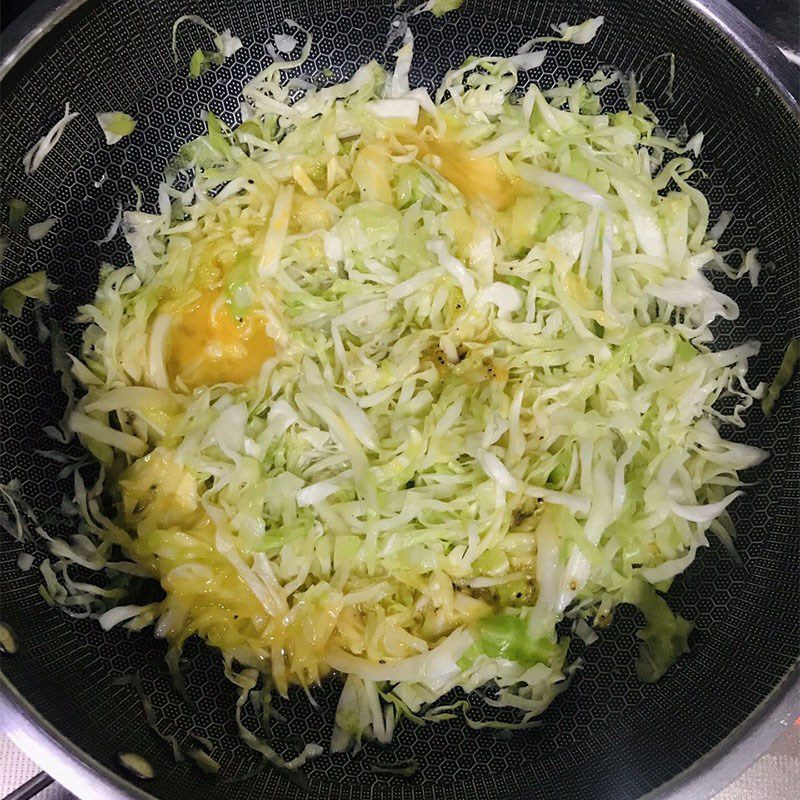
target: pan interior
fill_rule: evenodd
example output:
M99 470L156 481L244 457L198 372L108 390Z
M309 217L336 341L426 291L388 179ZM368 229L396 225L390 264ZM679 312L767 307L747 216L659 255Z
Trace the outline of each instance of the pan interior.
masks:
M638 684L634 671L636 616L623 613L586 655L586 666L544 716L541 728L509 736L468 729L459 719L421 728L403 724L390 749L370 745L358 755L325 755L304 768L302 779L268 769L245 781L227 784L173 760L170 751L148 728L132 687L114 683L122 675L139 671L163 732L184 742L190 734L211 738L225 778L250 772L259 762L235 734L234 697L217 655L193 640L186 649L189 706L173 692L152 633L102 632L94 622L70 619L50 609L38 594L39 571L17 569L18 543L5 538L0 554L4 622L17 634L19 653L2 659L3 673L42 716L98 762L116 770L119 751L145 755L157 772L145 788L159 798L302 797L355 798L613 798L640 797L689 767L741 724L789 671L798 655L798 510L800 463L797 380L768 420L754 407L745 430L725 431L729 438L768 448L773 456L749 477L755 483L734 507L741 565L714 543L670 591L670 603L697 626L692 651L656 685ZM122 201L129 208L135 201L132 182L144 189L145 207L155 205L159 172L181 143L205 131L199 113L206 108L230 122L236 118L241 87L268 62L266 44L288 16L310 30L316 40L307 74L314 79L330 68L340 80L373 56L387 65L386 44L394 9L382 0L293 0L268 4L259 0L139 3L109 0L84 4L22 60L3 86L0 169L3 201L19 196L31 204L31 220L60 219L52 234L36 243L11 235L2 268L4 285L41 268L61 287L48 314L60 321L75 345L74 309L93 295L100 261L123 264L127 249L119 239L99 246ZM670 1L598 0L589 6L576 0L468 0L462 9L437 20L427 13L413 19L417 54L411 80L431 86L469 54L510 54L533 34L545 34L551 25L605 13L607 22L591 46L550 45L550 56L534 78L545 87L561 79L588 78L602 64L643 71L645 91L667 128L706 133L699 186L711 200L712 222L724 209L735 214L723 247L759 247L766 267L761 286L719 284L740 303L742 317L718 330L717 347L755 337L763 346L751 369L752 380L772 380L790 336L799 336L797 120L765 79L732 44L687 6ZM61 415L63 401L47 347L38 344L35 325L28 315L2 324L28 355L24 369L3 361L0 408L0 480L20 479L26 496L43 519L57 511L65 484L57 478L58 468L35 452L54 448L42 430ZM176 69L170 50L171 22L186 12L199 13L218 29L230 27L246 44L235 56L194 82L185 75L188 54L206 43L187 28L181 38L181 65ZM277 706L287 719L272 729L288 755L299 740L329 741L336 695L320 689L316 710L299 691ZM61 115L65 100L82 113L34 176L23 176L22 154ZM124 145L103 147L94 112L120 109L131 112L140 124ZM393 776L373 768L412 759L420 768L411 779ZM674 97L668 86L668 52L676 55ZM23 548L41 558L45 552L29 542Z

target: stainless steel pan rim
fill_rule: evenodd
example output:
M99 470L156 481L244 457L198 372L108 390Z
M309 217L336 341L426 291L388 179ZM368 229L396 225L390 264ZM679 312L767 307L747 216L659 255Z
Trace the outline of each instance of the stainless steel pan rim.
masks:
M725 739L685 771L646 795L642 800L705 800L712 797L754 762L794 720L800 712L800 664L800 659L750 717ZM18 746L68 790L83 800L153 800L152 795L133 785L82 751L46 721L0 672L0 727ZM797 95L797 69L783 55L772 40L726 0L681 0L731 39L768 80L794 115L800 117L800 105ZM0 61L0 80L6 77L17 63L64 19L88 0L37 0L4 31Z

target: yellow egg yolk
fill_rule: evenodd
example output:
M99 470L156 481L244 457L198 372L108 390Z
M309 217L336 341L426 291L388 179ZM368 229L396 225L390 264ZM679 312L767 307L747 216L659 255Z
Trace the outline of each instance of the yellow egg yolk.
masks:
M448 139L420 140L420 154L435 156L434 168L446 179L458 188L465 198L472 201L482 200L499 211L512 205L519 193L519 180L511 178L501 170L498 160L491 156L476 156L462 143Z
M173 321L168 340L167 370L173 380L179 377L190 388L221 383L244 384L258 375L264 362L275 354L275 342L268 336L263 318L251 315L240 321L232 314L221 290L205 290L197 301L184 311Z

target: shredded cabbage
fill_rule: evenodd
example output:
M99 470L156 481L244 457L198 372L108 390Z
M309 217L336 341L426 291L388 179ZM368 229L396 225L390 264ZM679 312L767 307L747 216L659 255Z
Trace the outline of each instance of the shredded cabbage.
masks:
M28 229L28 239L33 242L43 239L59 221L58 218L51 217L38 223L32 224Z
M427 1L417 6L412 10L411 14L416 15L427 12L431 13L438 18L451 11L456 10L463 5L464 0L425 0Z
M593 18L589 18L578 24L571 25L565 21L551 27L559 36L545 36L535 37L521 47L518 52L522 54L528 52L536 43L551 42L570 42L580 45L586 45L594 39L605 20L603 16L598 16Z
M12 198L7 203L9 209L8 218L9 228L14 232L18 231L22 226L22 222L29 210L29 204L22 199Z
M792 339L787 346L783 359L773 382L767 387L762 400L762 409L766 415L771 414L782 390L788 385L800 362L800 339Z
M297 39L290 34L277 33L274 38L276 50L283 54L290 54L297 46Z
M192 54L189 65L189 74L191 78L197 78L213 66L219 66L228 58L236 53L243 46L241 40L228 29L220 32L208 24L202 17L192 14L179 17L173 25L172 34L172 52L176 64L178 60L177 34L179 28L183 23L190 22L210 32L213 38L214 49L210 51L196 49Z
M688 638L694 626L679 615L673 614L665 599L657 594L652 587L642 582L635 582L630 585L626 592L626 600L638 606L645 616L646 626L636 633L641 641L636 667L637 675L641 681L649 683L658 681L678 657L689 650Z
M597 34L604 21L604 16L598 16L593 18L589 18L580 24L573 25L563 22L553 27L560 35L560 40L583 45L587 44L592 41Z
M154 778L156 773L151 764L143 757L137 754L125 752L119 754L118 759L121 765L139 779L146 780Z
M15 317L21 317L27 298L46 305L50 304L49 292L58 288L56 284L49 281L44 271L37 271L20 280L4 289L0 297L0 306Z
M10 655L14 655L18 649L17 641L10 627L4 623L0 623L0 652Z
M126 211L122 222L132 259L120 267L103 266L95 300L79 310L85 329L81 357L72 360L72 375L85 394L68 408L69 427L102 467L91 489L74 467L75 497L66 504L81 519L80 538L41 564L48 599L73 614L99 616L102 627L154 625L176 659L185 640L196 633L224 654L228 676L240 690L237 715L241 737L273 764L295 768L320 752L319 742L286 759L241 723L242 708L263 689L285 694L293 683L310 689L334 670L345 678L330 748L343 751L371 738L388 743L401 719L436 720L462 713L471 726L529 727L568 682L567 642L555 629L567 611L587 642L620 603L635 603L646 613L637 668L643 680L657 680L686 649L691 624L673 614L660 594L720 529L743 471L764 459L764 451L722 439L719 421L737 423L764 387L750 388L744 379L756 342L713 352L713 324L739 316L736 303L713 286L702 270L727 267L708 225L708 202L689 180L696 169L684 145L666 135L633 89L630 111L606 113L594 93L612 80L601 73L547 95L534 83L517 99L518 71L534 67L542 55L473 58L448 73L434 98L408 83L414 37L406 27L391 75L371 61L342 83L319 88L286 76L311 52L311 36L294 24L306 40L296 61L274 61L245 87L241 124L232 127L208 113L208 133L184 145L160 186L157 212ZM112 571L137 570L161 582L165 599L143 606L69 587L69 562ZM488 685L481 702L516 712L515 721L478 723L440 699L455 687L470 692ZM562 40L587 43L603 21L598 17L579 26L559 26ZM727 414L714 406L723 397L734 399ZM113 545L128 559L108 563Z
M15 342L6 334L2 331L0 331L0 353L5 354L6 352L13 362L20 366L24 366L26 362L25 356L19 349Z
M59 141L67 125L78 116L79 112L70 112L70 105L66 102L64 114L60 120L27 151L23 159L23 166L25 174L32 174L39 168L45 157L49 154Z
M102 239L96 241L96 244L104 244L110 242L117 234L122 224L123 216L123 207L121 203L119 203L117 209L117 213L112 221L108 231Z
M98 122L104 133L107 144L111 145L119 141L126 136L130 135L135 128L137 123L135 119L127 113L121 112L101 112L96 115Z

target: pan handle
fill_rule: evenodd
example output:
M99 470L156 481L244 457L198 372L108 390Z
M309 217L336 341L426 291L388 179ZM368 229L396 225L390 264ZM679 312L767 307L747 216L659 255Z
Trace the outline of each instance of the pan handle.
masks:
M45 772L40 772L6 796L3 800L32 800L45 789L53 783L54 779Z

